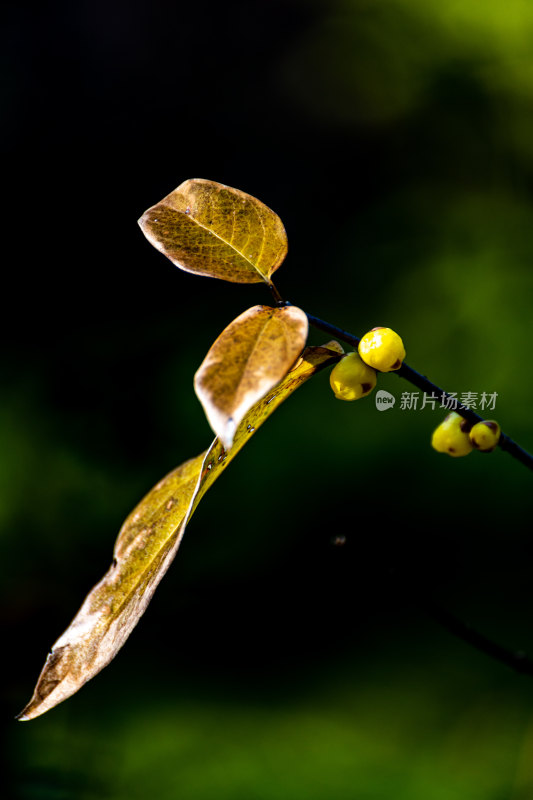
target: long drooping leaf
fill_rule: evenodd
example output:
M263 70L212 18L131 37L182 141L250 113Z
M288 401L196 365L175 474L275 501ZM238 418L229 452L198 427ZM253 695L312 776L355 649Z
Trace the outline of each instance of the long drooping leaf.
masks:
M161 480L129 515L122 527L115 545L112 565L102 579L89 593L78 613L68 628L52 647L40 676L32 699L18 719L25 720L38 716L73 694L87 681L107 665L121 647L145 610L157 586L172 560L179 545L198 486L205 452L186 462Z
M186 271L239 283L269 282L270 277L283 261L287 252L287 237L281 220L273 211L254 197L236 189L209 180L191 179L183 183L158 203L147 210L139 220L139 225L150 242L180 268Z
M237 429L232 448L227 452L217 438L206 452L186 462L163 478L145 497L126 519L116 541L112 565L101 581L92 589L72 623L54 645L47 658L31 700L19 716L19 720L29 720L42 714L70 696L108 664L122 646L145 610L157 586L175 556L188 521L207 490L270 414L294 391L313 374L339 358L342 348L336 341L321 347L307 348L298 363L270 393L251 408Z
M195 376L194 383L196 393L205 410L210 425L226 449L231 448L236 429L249 409L285 376L304 348L308 331L308 323L306 313L294 306L275 308L259 305L250 308L230 323L213 344Z

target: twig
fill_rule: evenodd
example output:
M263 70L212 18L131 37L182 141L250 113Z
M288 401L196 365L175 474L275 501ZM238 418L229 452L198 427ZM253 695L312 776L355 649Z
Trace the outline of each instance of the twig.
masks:
M523 674L533 676L533 660L523 651L514 651L503 646L476 630L468 623L460 619L451 612L441 606L430 597L422 587L416 585L416 581L411 575L407 581L405 576L395 567L390 567L390 574L400 592L407 596L414 605L454 636L462 640L479 651Z
M453 635L461 639L478 650L498 661L505 664L520 673L533 676L533 660L522 651L512 651L495 642L473 628L467 623L461 620L447 610L437 605L432 601L419 603L425 611L443 627Z
M413 602L420 607L432 618L453 635L461 639L476 649L521 673L533 676L533 660L522 651L512 651L490 639L433 601L425 599L423 601L408 592ZM439 397L442 406L445 399L453 401L455 411L474 424L484 419L471 409L459 403L456 399L405 363L395 373L408 381L428 395ZM357 349L360 338L341 328L305 312L311 325L335 337ZM533 456L523 449L508 436L502 433L499 442L499 447L533 471ZM284 301L273 283L270 287L278 306L290 305L289 301Z
M395 374L407 380L428 395L438 397L442 406L445 400L453 401L453 410L473 424L483 421L483 418L474 411L458 402L455 398L408 365L404 363ZM533 471L533 456L522 448L510 437L502 432L499 440L498 446L529 469ZM359 343L360 339L354 335L313 315L307 314L309 322L313 326L338 338L356 348Z

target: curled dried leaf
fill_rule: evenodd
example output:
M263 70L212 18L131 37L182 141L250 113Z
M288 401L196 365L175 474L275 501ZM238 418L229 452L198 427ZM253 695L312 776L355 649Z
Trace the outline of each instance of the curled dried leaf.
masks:
M203 406L212 429L227 449L231 448L236 429L249 409L287 374L302 351L307 338L308 324L306 313L294 306L275 308L259 305L250 308L230 323L215 341L195 376L194 383L196 393Z
M111 661L122 646L144 612L157 586L176 554L187 524L203 495L259 427L287 397L316 372L337 360L342 349L336 341L323 346L307 348L298 363L268 395L253 406L241 422L235 434L233 447L227 452L219 439L215 439L208 451L186 462L163 478L143 499L124 522L115 545L113 563L103 578L90 592L72 623L52 647L38 680L33 696L17 719L27 721L44 713L72 695Z
M147 210L139 220L140 227L150 242L180 268L189 272L239 283L269 282L270 277L281 264L287 253L287 238L283 224L277 214L253 196L216 182L202 179L190 179L183 183L158 203Z

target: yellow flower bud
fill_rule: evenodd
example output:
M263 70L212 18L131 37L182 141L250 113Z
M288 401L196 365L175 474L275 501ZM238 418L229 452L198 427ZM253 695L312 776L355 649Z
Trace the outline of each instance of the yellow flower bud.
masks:
M448 454L453 457L459 457L469 454L473 448L469 437L470 423L461 416L455 412L451 412L444 420L433 432L431 443L433 448L439 452L443 452Z
M394 371L400 368L404 359L406 354L402 339L396 332L389 328L383 327L376 327L364 335L360 341L358 348L359 354L365 363L377 370L384 372Z
M491 452L497 446L501 433L500 425L495 420L485 420L473 426L469 435L471 443L474 447L482 452Z
M351 352L343 357L335 366L330 375L330 384L333 391L338 399L350 401L358 399L370 393L376 384L376 371L365 364L356 352Z

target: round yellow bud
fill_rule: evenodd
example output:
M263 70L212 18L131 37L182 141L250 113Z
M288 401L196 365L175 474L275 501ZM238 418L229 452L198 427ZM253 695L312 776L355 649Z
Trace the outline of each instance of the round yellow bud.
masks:
M448 454L453 457L458 457L467 455L472 451L473 447L470 441L469 434L471 424L460 415L455 412L451 412L444 420L433 432L431 443L433 448L439 452L443 452Z
M472 446L482 452L491 452L497 446L501 433L500 425L495 420L485 420L474 425L469 434L470 439Z
M376 384L377 379L375 370L366 365L356 352L351 352L343 357L335 366L330 375L330 384L333 391L338 399L349 401L355 400L367 395L372 391Z
M402 339L394 330L384 327L376 327L363 336L358 346L358 352L362 359L370 366L380 371L385 372L393 371L399 369L401 366L406 354Z

